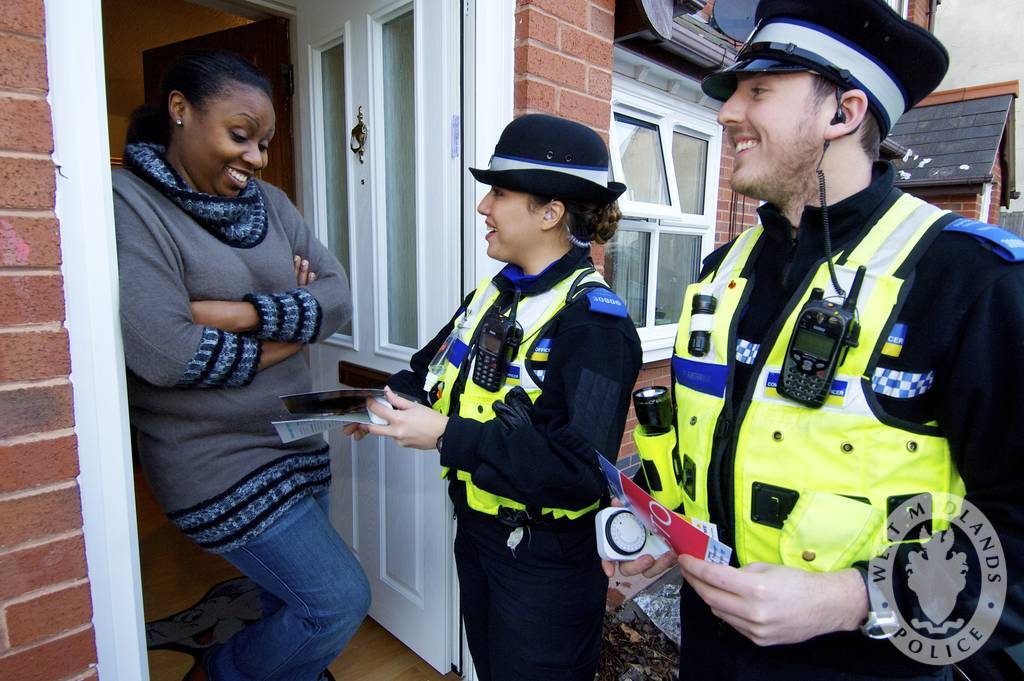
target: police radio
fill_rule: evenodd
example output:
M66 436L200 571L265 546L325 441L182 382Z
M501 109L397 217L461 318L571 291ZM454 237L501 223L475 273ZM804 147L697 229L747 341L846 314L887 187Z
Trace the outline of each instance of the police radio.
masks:
M866 271L863 265L857 269L849 294L841 305L823 299L824 291L820 288L815 288L799 314L794 332L789 344L777 387L778 394L813 408L819 408L825 403L838 368L842 363L849 348L857 346L860 326L856 318L856 303Z
M515 354L522 339L523 330L515 319L516 308L520 293L516 290L509 316L503 315L497 310L493 310L486 314L480 324L477 339L477 346L472 378L475 384L491 392L498 392L503 386L508 365Z

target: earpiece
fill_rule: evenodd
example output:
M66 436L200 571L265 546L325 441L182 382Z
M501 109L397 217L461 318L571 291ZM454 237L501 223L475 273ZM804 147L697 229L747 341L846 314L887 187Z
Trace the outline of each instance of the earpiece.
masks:
M549 220L551 220L553 216L552 212L548 209L544 214L544 219Z
M840 90L837 88L835 93L837 106L836 113L831 121L830 125L842 124L846 122L845 112L842 107L841 94Z

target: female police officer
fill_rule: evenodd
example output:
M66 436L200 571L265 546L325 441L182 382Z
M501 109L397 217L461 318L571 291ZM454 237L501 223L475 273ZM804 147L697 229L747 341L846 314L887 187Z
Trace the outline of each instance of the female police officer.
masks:
M613 236L620 215L614 202L626 186L608 181L608 154L601 137L583 125L546 115L526 115L507 125L486 170L470 169L476 179L492 187L477 208L485 218L488 255L509 264L492 279L483 281L435 338L412 358L411 369L392 376L388 385L395 390L421 396L433 409L390 395L395 412L375 403L370 407L390 424L348 428L359 437L366 432L393 437L403 446L439 450L459 524L454 550L462 595L462 613L478 676L482 681L527 680L592 681L597 667L607 583L596 552L593 515L606 488L594 450L614 458L619 448L630 393L641 363L640 341L625 307L595 271L588 251L591 240L602 244Z

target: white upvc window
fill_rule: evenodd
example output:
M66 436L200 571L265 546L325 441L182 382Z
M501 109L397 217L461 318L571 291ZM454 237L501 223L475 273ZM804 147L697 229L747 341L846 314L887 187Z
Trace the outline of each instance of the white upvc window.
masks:
M907 18L908 10L908 0L885 0L887 4L903 18Z
M642 341L645 363L670 357L686 287L697 278L702 260L714 247L721 151L721 129L716 120L716 111L671 95L662 90L616 75L613 87L613 117L610 134L612 168L615 178L629 187L618 202L623 215L616 235L605 248L605 278L627 305Z

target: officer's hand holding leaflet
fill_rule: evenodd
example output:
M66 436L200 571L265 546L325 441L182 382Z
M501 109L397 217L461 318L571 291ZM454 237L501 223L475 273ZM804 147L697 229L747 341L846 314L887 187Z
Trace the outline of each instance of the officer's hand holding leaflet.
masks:
M867 597L860 574L854 569L823 573L761 562L751 563L740 568L715 564L683 555L677 559L684 579L710 607L713 613L759 646L798 643L825 633L856 630L868 615Z
M384 387L390 408L373 400L367 400L367 410L387 422L383 425L372 424L368 425L358 424L358 428L345 427L345 433L360 439L366 434L370 434L391 437L401 446L424 450L434 450L439 437L443 434L449 418L422 404L408 400L395 394L389 387Z

